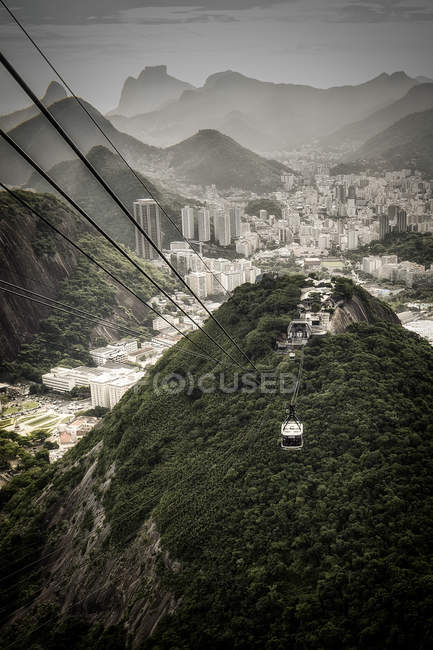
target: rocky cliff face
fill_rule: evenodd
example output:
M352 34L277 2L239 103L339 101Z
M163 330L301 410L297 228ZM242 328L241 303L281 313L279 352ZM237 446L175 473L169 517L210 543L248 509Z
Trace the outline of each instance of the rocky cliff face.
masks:
M2 279L6 281L52 298L56 298L58 286L73 270L77 263L77 255L73 248L59 237L51 234L50 230L29 212L22 208L2 191L0 198L0 246L2 253L0 259L0 274ZM38 329L40 321L48 315L50 310L44 306L4 292L0 290L0 360L9 360L14 358L21 343L29 339ZM53 197L26 193L22 197L29 201L54 223L61 223L63 232L72 237L79 232L84 232L84 228L67 208Z
M49 532L48 542L42 551L42 556L46 556L41 580L42 588L26 613L29 621L45 603L62 601L61 606L64 615L84 617L90 625L101 625L105 628L121 625L128 619L127 635L131 640L131 648L137 648L153 631L162 617L175 611L180 601L168 588L163 586L158 571L158 565L168 572L176 574L180 569L180 564L170 558L168 552L162 549L160 536L154 521L150 518L143 522L139 532L135 534L132 543L121 549L110 543L111 527L106 518L103 502L117 471L113 463L102 476L98 477L97 465L103 442L95 444L79 461L59 470L60 477L71 470L81 474L81 478L67 496L51 502L51 506L44 516L44 526ZM53 492L52 484L41 498L46 508L46 495ZM14 623L15 616L8 623Z
M400 322L397 316L389 306L382 302L374 298L367 292L359 287L354 287L354 291L351 298L339 303L330 321L329 333L336 334L344 332L348 327L354 323L361 322L373 324L379 321L385 321L394 324L399 324Z
M131 116L155 110L161 107L164 103L178 99L184 90L194 89L192 85L186 82L181 81L167 74L167 67L164 65L146 67L140 74L137 79L130 77L127 78L122 89L119 105L112 113L127 116Z
M77 265L84 260L82 255L35 216L4 192L0 192L0 276L2 280L53 299L57 299L65 281L70 279L73 287ZM0 290L0 361L13 361L22 343L29 342L40 329L40 322L49 315L51 310L45 306ZM89 246L94 240L85 223L81 221L63 204L52 195L23 192L21 197L74 241L82 244L87 251L97 258L101 253L101 244L95 244L96 252ZM137 326L149 316L147 308L121 287L115 287L113 319L121 325ZM92 330L92 338L101 337L109 341L122 335L121 331L99 325ZM77 292L75 302L71 299L63 301L80 308L80 294ZM112 261L118 273L119 260ZM112 289L112 283L104 278L108 288ZM3 284L6 289L17 290Z

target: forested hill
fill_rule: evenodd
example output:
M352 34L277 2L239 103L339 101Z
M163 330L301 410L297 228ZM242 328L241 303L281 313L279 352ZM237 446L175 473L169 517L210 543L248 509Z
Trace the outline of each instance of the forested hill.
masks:
M359 260L368 255L378 255L397 254L399 261L406 260L418 263L428 267L433 263L433 237L432 233L424 233L408 232L406 233L390 233L385 236L384 240L379 241L375 241L356 250L350 252L350 258Z
M23 473L2 492L3 535L0 556L3 579L3 640L18 647L121 648L174 649L241 649L428 648L432 628L433 442L433 351L426 341L388 321L353 325L343 334L313 339L305 349L303 381L297 411L304 424L305 440L303 451L286 453L279 446L279 432L290 393L208 390L213 377L232 387L234 366L214 349L220 363L185 355L185 342L165 353L143 386L127 394L100 425L48 472ZM258 371L295 374L299 363L273 352L274 336L295 312L303 279L296 275L240 287L216 315L255 360ZM174 373L185 378L188 389L176 394L167 380ZM207 330L236 355L215 325L206 324ZM194 340L210 351L212 345L198 331Z

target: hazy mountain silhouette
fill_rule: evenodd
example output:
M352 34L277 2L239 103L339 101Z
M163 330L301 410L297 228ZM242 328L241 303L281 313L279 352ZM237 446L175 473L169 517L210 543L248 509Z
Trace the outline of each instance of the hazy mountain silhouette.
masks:
M347 125L323 140L325 144L338 145L348 141L365 141L404 117L413 113L422 111L433 108L433 83L423 83L411 88L406 95L392 104L374 113L362 121Z
M86 108L134 168L148 176L166 183L178 181L190 184L208 185L214 183L220 190L232 187L263 191L271 191L281 186L281 174L290 171L284 165L261 157L240 145L232 139L214 130L203 131L187 140L167 149L163 149L147 145L119 131L91 105L84 101ZM10 136L33 158L46 170L75 159L75 155L41 114L10 130ZM109 147L106 141L73 98L66 98L54 105L52 110L55 117L85 154L98 145ZM26 185L34 170L2 140L0 146L0 172L5 182L15 185Z
M397 72L391 75L383 74L365 83L355 86L347 86L319 89L304 85L271 83L256 80L231 70L211 75L206 81L203 87L183 92L179 99L160 109L130 118L119 118L114 115L111 119L116 127L146 142L160 146L167 146L189 137L199 129L215 128L222 129L227 121L229 134L243 145L257 151L287 148L333 132L344 124L362 119L402 97L412 87L419 83L402 72ZM234 115L241 116L241 125L228 116Z
M18 110L0 117L0 126L3 130L8 131L14 128L24 122L39 114L37 107L33 104L25 109ZM45 106L48 106L63 99L67 96L65 89L60 84L53 80L48 86L44 96L40 99Z
M145 67L137 78L132 77L128 77L123 86L118 107L112 111L112 114L118 114L122 116L132 116L140 113L149 112L159 108L167 102L178 99L184 90L194 88L191 84L179 80L167 74L167 67L164 65Z
M43 167L47 169L58 163L76 158L72 151L56 132L43 115L40 114L12 129L9 134L23 149ZM52 112L57 121L62 125L75 142L85 154L93 147L97 145L107 145L106 141L78 104L73 98L66 98L52 106ZM148 146L126 134L120 132L90 104L84 102L87 109L116 145L128 158L133 165L139 161L138 166L140 170L152 168L152 160L158 157L158 149ZM31 168L2 140L0 144L0 169L4 182L19 185L24 184L32 172Z
M195 184L202 185L215 184L218 188L227 189L234 187L252 191L272 191L281 186L281 175L292 171L281 163L266 159L241 146L231 138L215 130L201 130L190 138L165 150L170 168L174 170L176 177Z
M433 109L408 115L391 126L367 141L364 145L352 154L347 156L337 170L348 164L352 169L353 163L360 168L370 168L395 170L402 169L417 169L424 172L431 178L433 174Z

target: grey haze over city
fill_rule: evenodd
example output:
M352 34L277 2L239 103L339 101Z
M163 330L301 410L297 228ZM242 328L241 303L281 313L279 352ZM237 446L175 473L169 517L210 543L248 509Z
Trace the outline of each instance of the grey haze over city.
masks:
M200 87L209 75L230 69L254 78L277 83L307 84L322 88L339 85L363 83L381 73L403 70L410 76L432 76L432 40L433 2L429 0L370 0L293 0L282 2L243 0L203 0L198 4L188 4L183 0L109 0L80 0L54 3L47 0L16 0L12 8L44 50L78 93L104 112L116 107L122 85L127 75L137 76L145 66L166 64L169 74ZM0 14L0 36L4 53L31 79L36 90L42 94L52 77L39 57L35 56L30 45L1 7ZM26 101L1 71L2 113L26 105Z

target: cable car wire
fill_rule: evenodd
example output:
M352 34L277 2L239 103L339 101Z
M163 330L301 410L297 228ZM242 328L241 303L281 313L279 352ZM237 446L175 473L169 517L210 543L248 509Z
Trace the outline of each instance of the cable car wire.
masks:
M215 362L218 361L204 350L192 339L175 325L174 325L154 307L149 304L105 267L92 256L84 250L70 238L47 220L40 212L32 207L28 202L23 199L14 191L6 186L4 183L0 182L0 186L18 201L27 209L40 219L77 250L126 290L159 317L163 319L168 324L197 348L199 349L201 353L206 355ZM117 250L123 252L121 248L116 246ZM95 227L100 230L96 223ZM78 207L81 214L81 208Z
M88 222L124 257L174 305L178 309L214 344L239 367L243 370L246 369L210 335L180 306L176 302L142 267L137 264L123 248L90 217L42 168L6 133L0 128L0 135L49 183L64 199L70 203L79 214Z
M38 303L49 308L66 313L72 316L83 319L98 325L117 330L117 331L121 330L128 334L143 338L143 335L139 332L130 329L121 325L108 323L96 317L87 316L71 311L75 308L66 309L54 303L52 304L43 300L39 300L30 296L17 293L17 292L2 286L0 286L0 290L28 300L32 302ZM200 354L181 348L179 352L185 353L195 357L207 360L215 360L208 355ZM168 350L173 347L161 341L160 344ZM18 289L29 292L26 288L18 287ZM52 299L47 297L41 296L47 300L53 301ZM143 339L151 343L152 339ZM4 282L2 279L0 282Z
M86 157L76 145L52 114L43 104L13 66L1 52L0 55L0 60L5 68L23 90L35 104L40 111L49 121L63 139L66 142L121 210L163 260L167 264L174 274L208 314L210 317L229 339L240 353L254 369L258 373L257 368L222 324L214 317L212 313L189 286L181 275L164 254L157 246L146 232L135 220L130 212L112 189ZM230 354L225 351L226 355Z
M139 337L148 342L152 340L144 338L142 333L136 331L124 326L92 316L93 315L84 311L84 314L73 311L75 308L57 302L50 298L15 285L11 285L20 291L24 291L34 295L38 296L43 300L39 300L31 296L18 293L0 284L0 290L42 305L55 310L66 313L70 315L110 329L118 331L122 331L126 334L132 335ZM198 354L189 350L181 349L178 351L199 358L209 360L214 360L208 355ZM162 341L160 344L168 350L172 347ZM11 284L0 279L1 284Z
M181 236L183 240L187 242L191 249L198 257L207 269L213 276L224 291L230 298L233 295L221 282L217 275L213 272L198 251L195 250L190 240L184 236L174 220L170 216L146 184L141 176L133 169L119 149L87 108L84 102L76 94L68 83L55 67L48 57L19 20L3 0L0 0L1 3L10 16L32 44L50 68L65 87L104 138L110 145L136 179L142 186L150 197L158 206L161 211Z

